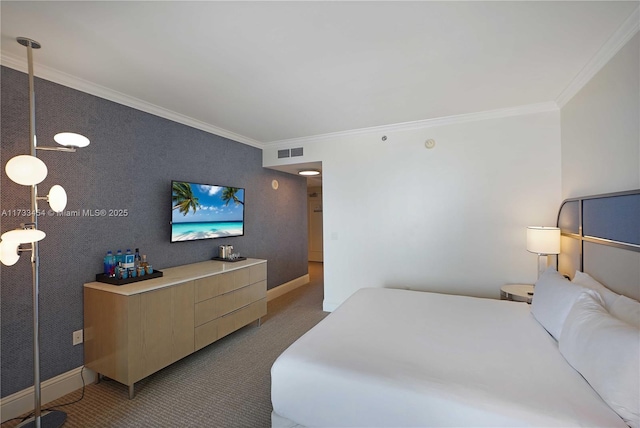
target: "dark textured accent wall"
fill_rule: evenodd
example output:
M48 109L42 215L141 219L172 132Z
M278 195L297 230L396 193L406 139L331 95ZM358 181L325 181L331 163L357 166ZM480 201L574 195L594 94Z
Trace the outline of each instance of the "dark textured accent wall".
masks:
M105 251L139 247L157 270L210 259L220 244L230 244L243 255L268 260L268 289L307 274L306 182L304 178L262 168L262 150L255 148L47 81L36 78L36 128L39 145L55 145L53 138L56 132L75 131L90 138L91 145L74 153L38 151L38 155L48 166L48 176L38 189L42 196L56 183L66 188L69 200L66 210L128 210L125 217L44 215L39 218L39 227L48 234L40 244L40 297L41 375L42 381L83 365L83 345L72 346L72 332L83 327L83 283L92 281L101 269ZM170 244L170 184L172 179L246 188L245 236ZM29 255L24 255L13 267L1 266L1 395L4 397L33 385L31 275ZM28 75L2 66L1 71L1 158L2 164L0 232L7 231L30 219L12 211L30 208L28 188L14 183L4 174L4 166L12 156L29 153ZM277 191L270 188L273 178L281 183ZM39 208L50 209L44 201Z

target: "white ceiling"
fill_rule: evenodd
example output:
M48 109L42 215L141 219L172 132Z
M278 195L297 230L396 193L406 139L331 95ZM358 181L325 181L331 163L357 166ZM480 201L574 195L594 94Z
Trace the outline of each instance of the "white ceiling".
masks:
M26 63L26 49L14 41L18 35L38 40L43 48L34 52L35 75L187 123L260 147L284 140L364 128L555 101L637 7L638 1L616 2L577 1L367 2L193 2L1 1L2 63L17 69Z

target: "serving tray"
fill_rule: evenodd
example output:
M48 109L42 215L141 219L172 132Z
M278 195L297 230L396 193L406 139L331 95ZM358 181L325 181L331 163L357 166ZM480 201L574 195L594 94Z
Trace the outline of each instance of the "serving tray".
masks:
M235 259L228 259L217 257L213 257L212 260L227 262L231 262L231 263L240 261L247 260L247 257L239 257Z
M96 274L96 281L99 282L106 283L118 286L151 279L160 277L164 276L162 271L155 270L150 274L146 274L142 276L130 277L124 279L120 279L113 277L107 277L104 273Z

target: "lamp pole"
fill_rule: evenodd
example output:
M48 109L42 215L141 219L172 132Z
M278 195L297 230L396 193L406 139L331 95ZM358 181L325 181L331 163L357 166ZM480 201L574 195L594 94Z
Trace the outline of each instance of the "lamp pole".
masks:
M39 344L39 242L32 243L33 249L31 256L33 300L33 349L34 371L34 407L36 427L40 427L41 423L41 398ZM33 55L32 51L35 43L28 41L27 46L28 63L29 85L30 125L29 129L30 133L30 155L37 157L35 148L37 144L35 130L35 93L34 82ZM38 228L37 203L37 183L31 186L31 221L36 229ZM36 48L41 47L38 44Z
M39 335L39 242L32 242L31 258L33 311L33 367L34 389L34 417L23 422L19 427L61 427L66 419L66 413L59 411L46 412L43 416L41 410L40 354ZM37 142L35 130L35 95L33 61L33 48L38 49L42 46L36 41L20 36L17 40L19 44L27 47L29 86L29 124L30 152L31 156L37 157ZM37 184L32 184L31 189L31 221L34 229L38 229L38 221Z

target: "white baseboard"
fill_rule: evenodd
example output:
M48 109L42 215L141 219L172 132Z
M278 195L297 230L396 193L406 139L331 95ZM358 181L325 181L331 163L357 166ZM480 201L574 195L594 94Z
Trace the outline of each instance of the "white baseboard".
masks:
M84 384L94 383L96 374L92 370L82 367L78 367L41 383L41 407L45 408L46 404L74 391L83 387L83 378L84 376ZM34 389L33 386L0 399L0 418L2 423L34 410Z
M323 300L323 311L326 312L332 312L340 305L332 302L328 302L325 300Z
M286 283L280 285L271 289L267 290L267 301L270 301L287 293L301 286L309 283L309 273L304 275Z

